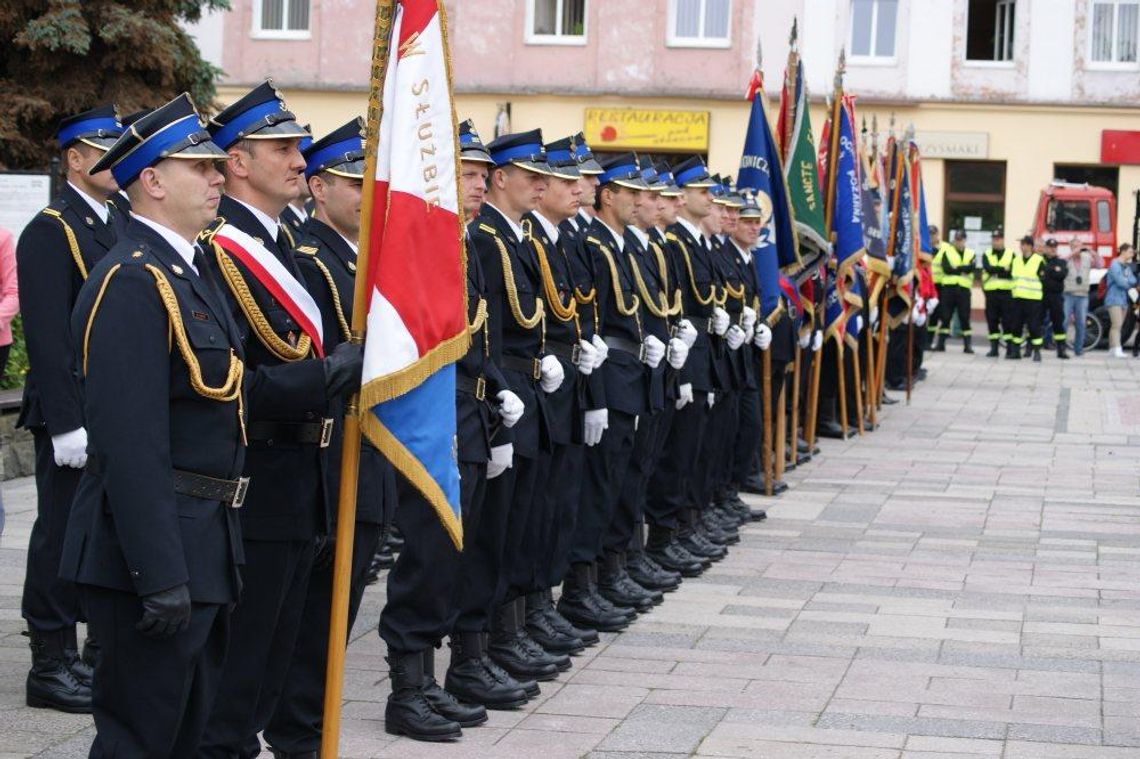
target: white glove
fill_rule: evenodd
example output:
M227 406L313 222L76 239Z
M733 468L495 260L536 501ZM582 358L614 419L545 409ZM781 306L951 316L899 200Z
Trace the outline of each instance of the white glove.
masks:
M772 333L770 328L767 324L761 323L756 326L756 333L752 343L761 350L766 350L770 347L772 340Z
M798 344L801 349L808 349L812 339L813 333L809 331L801 334L798 339Z
M812 340L812 345L811 349L813 352L817 352L821 349L823 342L823 335L822 330L816 330L813 335Z
M755 310L745 305L742 312L742 325L746 331L750 330L756 324L757 318L757 314Z
M488 463L487 478L492 479L500 475L507 469L513 465L513 444L507 443L502 445L492 447L490 451L490 459Z
M732 325L728 330L725 335L726 342L729 349L734 351L740 348L746 340L746 335L744 330L737 325Z
M519 397L510 390L502 390L497 395L500 405L498 411L505 427L509 428L514 426L523 415L525 408L523 403Z
M1127 293L1129 298L1132 303L1136 303L1140 297L1140 292L1138 292L1137 288L1133 287L1128 290Z
M730 325L730 318L727 312L722 307L715 307L713 312L712 321L714 333L719 336L724 336L728 330Z
M541 359L540 366L540 385L543 391L549 394L558 390L564 379L564 371L557 357L552 355L546 355Z
M856 315L855 320L856 332L862 332L864 323L861 315Z
M85 428L81 427L59 435L51 436L55 464L60 467L66 467L78 469L84 468L87 461L87 454L86 450L88 438Z
M665 344L654 335L649 335L644 338L643 345L644 351L644 363L651 368L656 368L665 356Z
M755 337L756 329L755 325L753 325L744 329L745 337L745 344L752 343Z
M879 309L877 306L871 308L869 318L869 322L872 328L878 323L879 313Z
M712 409L715 403L716 397L714 392L709 392L707 396L707 405L709 409Z
M684 383L679 386L679 396L675 403L675 407L678 411L690 403L694 402L693 389L691 383Z
M917 328L925 325L927 317L925 312L922 311L919 306L916 305L912 310L911 315L911 319Z
M591 339L591 343L598 353L594 367L595 369L599 367L604 363L608 356L608 346L601 337L600 335L594 334Z
M688 318L680 320L677 324L676 337L683 341L688 348L692 347L698 336L698 332Z
M598 363L598 351L591 343L583 339L579 341L579 352L576 364L579 373L585 376L590 375Z
M676 370L680 370L683 366L687 358L689 351L689 347L681 338L675 337L670 339L667 345L666 359L670 367Z
M597 410L587 410L584 415L584 442L586 446L593 446L599 443L602 438L603 433L608 427L608 409L599 409Z
M936 297L928 299L926 305L927 309L927 313L934 313L937 309L940 300Z

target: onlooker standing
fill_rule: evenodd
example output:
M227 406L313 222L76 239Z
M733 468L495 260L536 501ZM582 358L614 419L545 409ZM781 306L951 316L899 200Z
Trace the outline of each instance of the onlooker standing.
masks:
M13 339L12 322L19 310L18 288L16 270L15 244L11 232L0 227L0 380L4 377Z
M1094 265L1094 255L1088 247L1075 242L1071 245L1068 260L1068 270L1064 284L1063 318L1065 327L1056 332L1066 332L1071 319L1074 323L1074 354L1080 357L1084 351L1089 292L1089 274ZM1046 242L1046 246L1056 246L1056 241L1051 238Z
M1045 311L1051 324L1053 342L1059 359L1069 359L1066 350L1067 328L1063 318L1064 306L1064 288L1068 273L1068 266L1066 261L1058 256L1055 240L1047 240L1044 249L1045 262L1042 272Z
M1120 358L1125 356L1121 346L1121 333L1126 309L1140 298L1137 288L1137 278L1130 265L1135 256L1135 250L1129 243L1122 243L1119 248L1118 256L1109 267L1107 275L1108 284L1105 302L1110 318L1109 347L1113 356Z

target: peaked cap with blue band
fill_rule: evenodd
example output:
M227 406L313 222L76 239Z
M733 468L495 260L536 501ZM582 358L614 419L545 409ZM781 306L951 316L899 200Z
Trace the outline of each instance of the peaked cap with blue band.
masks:
M698 156L694 156L674 166L672 172L674 181L679 188L713 188L717 183L712 180L702 159Z
M78 141L106 151L123 134L123 126L119 119L117 107L113 105L103 105L60 120L57 131L57 138L61 150L65 150Z
M573 136L575 147L575 156L578 162L581 174L586 175L597 175L603 173L603 169L594 156L590 148L585 139L584 133L580 132Z
M303 138L311 135L297 122L293 113L287 110L283 98L268 79L208 121L207 127L214 143L225 151L242 139L274 139Z
M639 159L640 172L642 179L646 182L648 189L654 192L661 192L666 189L666 185L659 176L650 158L642 155Z
M764 210L758 204L756 196L750 192L743 192L740 196L742 203L740 214L740 219L759 219L763 220L765 216Z
M305 176L306 180L319 173L324 172L355 179L363 178L365 170L365 154L363 140L364 122L362 118L357 117L327 135L313 142L303 153L306 163Z
M545 147L548 168L551 175L562 179L575 180L581 177L581 173L575 151L574 137L568 137L549 143Z
M654 167L659 179L663 182L665 186L661 193L664 197L679 197L682 193L675 181L671 170L667 162L663 161L659 161Z
M208 132L203 129L197 112L188 94L184 93L172 101L150 112L131 125L90 170L91 175L110 169L120 188L124 188L136 179L143 170L169 158L192 159L225 159L226 153L213 143Z
M546 155L543 148L542 134L540 128L526 132L503 135L492 141L487 147L489 154L496 168L512 165L542 174L549 174L549 169L546 165Z
M307 135L301 138L297 148L304 154L312 145L314 141L312 135L312 129L310 124L306 124L301 127L306 131Z
M459 124L460 160L471 161L491 164L495 164L475 127L472 119L467 119Z
M153 111L151 108L145 108L124 116L120 119L124 130L128 128L136 122Z
M601 165L604 172L598 176L600 185L614 184L619 186L641 191L645 191L650 188L643 178L636 157L634 153L624 153L605 158Z

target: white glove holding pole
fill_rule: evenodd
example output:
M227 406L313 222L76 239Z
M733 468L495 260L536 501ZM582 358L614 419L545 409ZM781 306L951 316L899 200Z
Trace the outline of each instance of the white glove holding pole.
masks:
M678 411L694 401L693 389L691 383L684 383L679 386L679 395L675 403L675 407Z
M754 346L762 350L768 350L772 341L772 332L769 326L764 323L759 323L756 328L756 333L753 342Z
M719 336L724 336L728 330L731 322L729 314L722 307L715 307L712 316L712 322L713 332Z
M608 427L608 409L587 410L584 415L584 442L586 446L593 446L598 444L602 438L603 433Z
M670 367L676 370L680 370L683 366L687 358L689 351L689 346L681 339L677 337L673 337L669 341L667 345L666 359Z
M860 314L855 317L855 322L856 332L862 332L864 324L863 318Z
M808 349L812 341L813 333L809 331L801 333L798 339L798 344L800 348L804 350Z
M1132 303L1136 303L1140 298L1140 291L1135 287L1128 289L1127 293L1129 298Z
M869 316L869 324L873 329L878 323L879 313L879 309L877 306L871 308Z
M509 428L514 426L520 419L523 415L525 408L523 403L517 395L509 390L502 390L496 395L500 403L498 411L505 427Z
M513 444L509 443L492 447L490 453L490 459L488 463L487 478L492 479L500 475L513 465Z
M697 339L698 332L689 319L681 319L676 326L676 337L683 341L688 348L691 348Z
M549 394L558 390L564 379L564 371L557 357L552 355L546 355L541 359L540 366L540 385L543 391Z
M740 348L746 340L746 335L744 330L739 325L732 325L727 331L725 335L726 342L729 349L734 351Z
M656 368L665 356L665 344L654 335L649 335L644 338L643 345L644 363L651 368Z
M823 334L822 330L816 330L813 335L812 340L812 345L811 349L813 352L817 352L821 349L823 342Z
M84 426L59 435L51 436L55 466L81 469L85 467L87 460L87 446L88 438Z
M939 304L939 300L936 296L927 300L926 307L928 313L933 314L937 309Z
M707 405L709 409L713 409L716 399L715 392L709 392L707 396Z
M921 327L925 325L927 317L925 312L917 305L913 307L911 314L911 319L916 327Z
M583 339L579 341L578 345L579 349L576 365L578 372L584 376L590 375L598 363L598 351L591 343Z
M757 321L757 312L752 308L744 305L741 320L742 326L746 332L752 329L755 325Z
M591 339L591 343L597 352L597 357L594 366L595 369L599 368L605 361L608 357L608 346L604 341L600 335L594 334Z

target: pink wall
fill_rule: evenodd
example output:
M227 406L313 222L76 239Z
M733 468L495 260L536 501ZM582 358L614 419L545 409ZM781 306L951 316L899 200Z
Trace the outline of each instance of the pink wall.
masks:
M666 46L667 0L628 2L588 0L587 44L582 46L539 45L525 43L526 0L446 0L456 88L460 92L538 92L620 94L652 96L693 95L740 98L754 65L753 1L733 1L731 28L732 46L727 49L670 48ZM225 21L225 43L222 63L228 84L251 84L270 76L283 88L358 89L366 88L371 39L373 3L368 0L312 0L310 40L266 40L251 38L253 0L234 0Z

